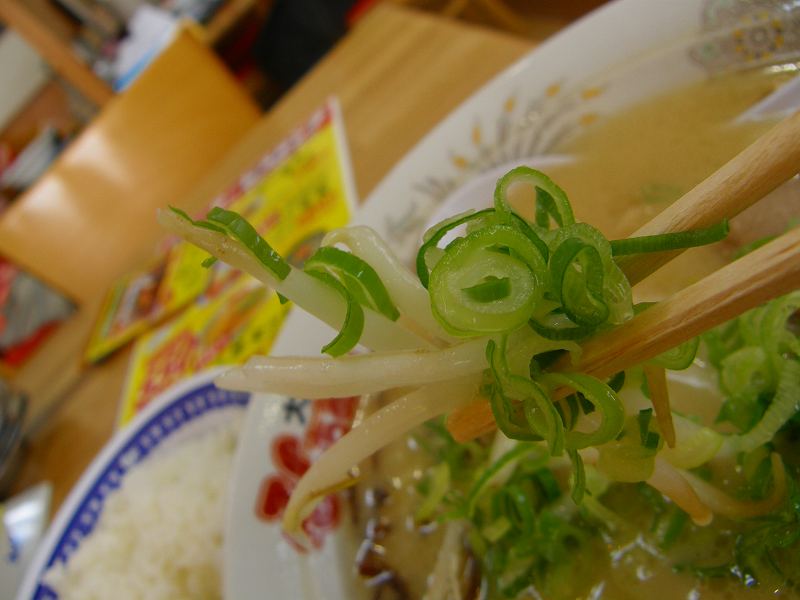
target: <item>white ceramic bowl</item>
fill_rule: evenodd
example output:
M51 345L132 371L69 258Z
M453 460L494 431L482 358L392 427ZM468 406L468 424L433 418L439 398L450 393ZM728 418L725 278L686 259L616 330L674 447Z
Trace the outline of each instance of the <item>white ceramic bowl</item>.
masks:
M42 581L44 571L57 562L67 563L96 525L109 495L122 485L126 477L135 466L148 458L154 450L168 447L209 431L242 415L251 394L216 389L212 378L221 371L217 368L191 377L165 392L155 399L129 424L121 431L117 432L91 464L60 509L32 560L17 596L18 600L54 600L59 596Z

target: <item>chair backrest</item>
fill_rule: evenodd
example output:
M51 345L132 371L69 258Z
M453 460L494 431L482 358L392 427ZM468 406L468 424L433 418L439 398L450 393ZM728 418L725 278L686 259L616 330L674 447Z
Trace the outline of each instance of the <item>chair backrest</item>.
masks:
M21 265L79 303L95 300L119 276L151 252L161 233L155 220L155 208L169 204L182 206L182 200L208 169L259 119L259 108L212 51L187 28L181 28L173 40L128 89L110 101L35 184L21 196L0 217L0 254Z

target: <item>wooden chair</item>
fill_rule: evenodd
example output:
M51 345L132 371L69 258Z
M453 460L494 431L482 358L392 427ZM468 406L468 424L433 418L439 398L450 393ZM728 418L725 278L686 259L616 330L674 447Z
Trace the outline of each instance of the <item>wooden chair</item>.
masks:
M181 28L171 43L126 91L111 100L38 181L0 217L0 253L82 304L102 296L114 279L135 266L151 252L161 233L155 219L155 208L169 204L181 206L183 198L204 174L259 118L259 108L208 47L189 28Z

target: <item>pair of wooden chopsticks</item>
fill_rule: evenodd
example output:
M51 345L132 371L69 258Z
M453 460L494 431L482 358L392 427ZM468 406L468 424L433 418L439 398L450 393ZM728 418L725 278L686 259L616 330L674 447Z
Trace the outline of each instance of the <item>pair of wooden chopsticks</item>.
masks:
M625 324L585 342L580 364L570 368L602 378L646 361L766 301L800 288L800 226L792 230L643 312ZM639 236L685 231L709 226L726 218L733 218L800 171L800 111L778 124L688 193L632 235ZM488 401L478 401L453 412L447 419L447 427L458 441L466 441L494 429L494 420ZM680 251L639 255L618 261L633 286L677 256Z

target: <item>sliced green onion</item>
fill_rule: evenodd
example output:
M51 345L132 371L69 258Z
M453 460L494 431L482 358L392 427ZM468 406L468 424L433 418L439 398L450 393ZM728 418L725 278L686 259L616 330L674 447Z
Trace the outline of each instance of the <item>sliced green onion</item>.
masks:
M586 478L584 464L582 458L576 449L571 449L567 451L572 464L571 487L571 498L576 505L580 505L583 501L586 488Z
M471 299L477 302L491 302L496 300L500 300L508 296L511 290L511 286L508 278L498 278L490 275L485 281L469 288L462 289Z
M415 521L419 523L428 521L434 514L450 488L450 470L447 463L443 462L432 468L430 479L430 488L425 498L418 508L415 514Z
M775 235L770 235L741 246L734 254L733 259L737 260L774 240L779 236Z
M535 504L534 499L531 492L521 485L517 484L507 484L497 492L497 502L504 507L503 513L510 521L515 532L525 535L529 535L533 533L536 520L536 516L534 512Z
M694 469L706 463L716 456L722 446L724 437L712 429L698 425L687 419L678 415L672 415L676 425L675 430L677 442L674 448L666 447L660 453L674 467L681 469Z
M334 275L345 287L352 296L361 306L375 308L370 297L356 277L345 271L338 271L331 269L319 269Z
M612 251L614 256L619 256L644 253L675 250L706 245L723 240L729 234L729 225L726 219L707 228L688 231L637 237L610 241Z
M737 436L734 440L735 445L743 451L748 452L770 441L787 421L800 411L800 361L789 359L783 359L784 363L778 378L777 390L773 399L760 421L745 434Z
M494 195L494 205L498 216L506 220L510 220L513 213L508 203L507 197L509 188L514 184L521 183L533 186L536 191L536 218L537 224L549 230L549 219L552 218L561 228L575 223L573 211L565 192L543 173L527 166L521 166L511 170L500 178L496 185Z
M220 233L227 234L226 230L221 226L202 220L194 220L183 210L169 205L169 209L178 216L195 226L211 230Z
M769 304L746 312L733 322L734 327L741 343L747 346L765 346L763 334L765 333L762 323L768 311ZM779 330L783 330L782 325Z
M529 365L529 374L530 378L535 380L540 374L558 361L568 351L558 348L560 349L548 350L533 355L530 360Z
M202 267L207 269L214 265L217 261L218 260L215 256L210 256L202 261L201 264Z
M185 220L191 222L189 223L193 223L196 221L185 211L177 207L170 205L168 209Z
M325 283L340 293L347 303L346 315L340 331L334 339L322 348L321 352L337 357L346 354L358 344L364 327L364 313L362 308L343 285L334 277L327 272L314 270L308 270L307 274Z
M222 226L227 233L239 241L266 267L280 280L286 279L291 269L289 265L258 233L253 226L237 213L218 207L213 207L206 217L213 224Z
M548 468L539 468L534 474L540 485L544 494L545 499L548 503L558 499L561 495L561 490L553 472Z
M325 269L334 273L344 275L351 284L361 291L361 296L368 299L368 306L395 322L399 317L399 313L384 285L380 278L372 267L359 257L334 247L326 246L319 248L305 263L305 269Z
M581 393L577 393L572 396L574 396L584 414L589 415L595 411L595 406L590 402Z
M539 453L538 460L543 467L546 464L549 458L545 453L543 449L537 446L529 444L519 443L502 455L487 468L483 471L478 479L472 486L467 494L465 503L466 509L466 516L470 518L474 517L478 502L502 469L512 463L529 454L535 453Z
M555 404L557 410L562 419L566 431L572 430L577 423L577 421L580 415L580 411L576 395L575 394L571 394Z
M576 223L555 231L549 244L551 251L555 250L567 239L576 238L593 247L599 255L603 266L603 292L602 297L609 310L608 323L613 324L620 324L630 319L634 315L631 288L626 277L613 258L610 244L603 234L595 228L585 223Z
M612 376L611 378L607 383L612 390L617 393L622 389L625 383L626 379L626 375L625 371L621 371Z
M645 448L653 450L657 449L661 440L661 436L656 432L648 431L642 444Z
M746 346L730 354L723 359L720 366L720 383L723 390L733 397L739 398L746 397L755 398L761 394L774 390L776 385L774 373L768 352L762 346Z
M609 309L603 298L604 271L601 257L596 248L577 238L568 238L559 245L551 257L550 270L556 298L562 303L566 315L579 326L595 327L605 322L609 315Z
M665 520L665 525L660 536L660 540L659 547L663 550L669 549L677 540L680 536L689 520L689 515L675 505L674 511L669 518Z
M543 389L535 382L524 377L511 375L508 382L512 389L512 394L522 395L523 411L526 419L531 428L539 434L547 442L550 453L554 456L559 456L564 452L565 436L563 422L558 413L555 406Z
M542 239L541 232L537 232L526 220L514 212L512 212L512 219L507 223L514 226L522 232L539 250L546 262L549 258L549 251L547 243Z
M523 441L539 441L543 438L531 430L522 411L521 403L514 404L511 399L505 396L500 385L493 385L491 391L489 399L494 419L499 430L507 437L511 439Z
M419 280L425 288L428 288L430 273L426 258L428 251L436 247L438 243L447 233L456 228L471 221L495 214L493 209L485 209L480 211L469 211L444 220L430 228L423 236L424 243L419 248L416 258L416 269Z
M683 469L694 469L704 464L716 456L724 441L724 437L715 431L678 414L673 414L676 437L676 443L674 448L664 447L660 455L675 467Z
M504 357L504 348L499 349L493 339L488 341L486 351L487 361L495 381L491 387L490 398L490 403L495 421L500 429L508 438L523 441L538 441L543 439L540 434L532 430L523 411L521 402L515 402L505 394L502 382L505 378Z
M683 370L691 366L696 356L699 347L700 337L695 337L653 358L649 362L670 370Z
M597 467L601 472L614 481L627 482L632 483L646 480L650 478L654 470L655 453L653 449L647 448L637 443L630 443L626 441L615 441L599 448Z
M433 313L444 328L453 335L470 336L510 331L527 322L544 292L546 273L544 260L535 245L517 229L506 225L494 225L474 232L454 242L435 266L430 275L430 293ZM508 279L509 285L507 296L489 302L477 301L464 290L487 281L489 277ZM507 254L496 251L497 247L510 249L514 253Z
M505 359L506 343L505 335L498 346L492 339L487 344L487 356L491 371L495 379L495 389L491 403L498 426L509 437L513 439L533 440L542 439L546 440L550 453L555 456L563 453L565 438L563 422L550 398L538 384L530 379L510 373ZM518 403L521 403L522 414L528 426L520 419L517 410Z
M653 415L653 409L651 408L640 410L637 418L638 422L641 442L643 446L645 446L650 432L649 426Z
M573 430L567 433L565 443L567 449L580 449L592 446L599 446L615 439L622 430L624 425L624 407L612 389L604 383L588 375L576 373L549 373L542 376L542 381L552 389L560 387L569 387L583 395L600 413L602 417L600 425L594 432L588 433Z
M796 291L771 302L761 309L765 314L761 320L761 340L765 347L771 351L771 357L773 361L773 366L777 367L783 355L792 354L800 360L800 336L796 333L789 330L788 323L790 317L800 311L800 291Z
M569 321L564 315L548 315L547 319L550 323L542 323L541 320L530 319L527 324L538 334L543 337L550 340L579 340L587 337L595 331L596 327L582 326L576 326Z

